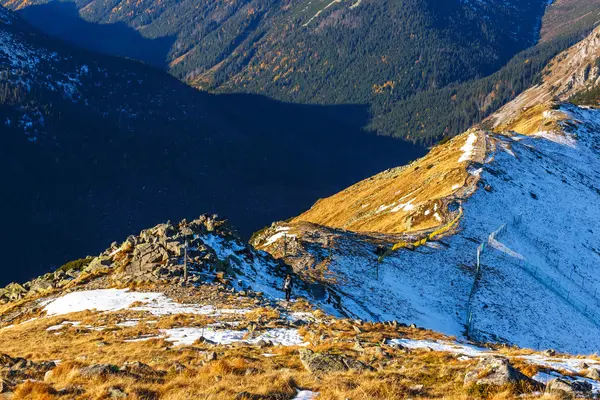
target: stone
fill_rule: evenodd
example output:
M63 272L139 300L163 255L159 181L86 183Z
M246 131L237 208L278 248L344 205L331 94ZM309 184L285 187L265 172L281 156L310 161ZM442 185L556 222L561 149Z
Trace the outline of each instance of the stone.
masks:
M556 351L553 349L548 349L544 351L543 354L550 357L554 357L556 355Z
M182 364L178 362L176 362L171 366L170 370L176 373L183 373L187 368Z
M79 371L80 375L85 378L91 378L101 376L116 375L120 373L120 371L118 367L114 365L110 364L96 364L89 366L80 368Z
M595 368L591 368L587 371L586 376L586 377L595 380L600 381L600 371L597 371L599 370Z
M113 386L108 389L108 393L111 398L114 399L126 398L127 394L122 388L117 386Z
M70 385L66 387L57 391L58 396L79 396L84 395L85 391L83 387L78 385Z
M13 383L6 379L1 379L0 377L0 393L6 393L12 391L13 387L14 387Z
M422 393L424 388L424 385L420 384L416 385L414 385L410 387L409 386L409 391L414 395L416 395Z
M54 373L53 375L53 370L50 370L46 372L44 376L44 381L47 382L52 380Z
M136 398L140 400L157 400L160 398L159 397L158 393L148 389L142 388L137 388L133 390L134 398Z
M569 395L578 396L585 396L590 395L592 390L592 386L589 382L583 381L573 381L569 379L565 378L556 378L547 383L546 388L546 392L551 393L565 393Z
M37 280L33 282L32 282L30 290L31 291L35 293L38 293L47 291L53 288L53 286L52 282L44 280Z
M144 377L159 377L165 375L164 371L158 371L154 369L148 365L138 361L133 362L126 362L120 369L120 371Z
M358 371L371 371L375 369L357 360L346 356L326 353L317 353L307 349L300 349L299 352L300 356L300 360L305 368L312 374L316 374L347 371L351 370Z
M486 357L481 359L475 368L467 373L464 380L464 385L467 386L473 384L480 385L503 386L508 384L512 384L525 381L533 383L534 381L513 367L508 360L509 359L498 357Z
M364 348L360 342L361 341L356 340L354 345L352 349L358 352L364 352L365 349Z
M264 348L272 346L272 343L270 341L266 341L261 339L256 344L256 346L260 348Z

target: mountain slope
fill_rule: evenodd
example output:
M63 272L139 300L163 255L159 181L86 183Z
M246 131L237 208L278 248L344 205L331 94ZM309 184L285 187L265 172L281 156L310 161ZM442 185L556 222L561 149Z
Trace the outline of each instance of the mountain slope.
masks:
M374 121L369 127L380 133L428 143L444 135L454 134L480 118L465 101L449 103L467 122L445 121L440 125L422 129L423 121L411 121L405 117L405 124L399 126L393 111L399 112L414 96L455 86L496 72L515 55L536 43L547 0L510 1L490 0L485 2L453 0L443 2L426 0L354 1L299 1L243 0L225 3L183 1L179 2L167 1L159 5L151 1L125 2L61 2L4 0L3 4L16 10L26 19L46 32L94 50L135 58L167 68L175 76L195 86L217 91L259 93L284 101L315 104L368 104ZM508 86L519 86L521 81L531 79L528 66L519 65L517 73L510 76ZM431 98L424 109L436 107L440 103ZM588 29L594 23L586 20L582 29ZM560 40L550 44L565 49ZM494 91L487 88L483 98ZM349 118L352 113L346 113L341 118ZM503 103L511 96L502 96Z
M95 54L73 48L38 34L28 25L3 10L12 23L0 22L2 41L0 48L0 183L5 190L0 201L3 219L10 232L0 245L7 258L0 281L23 280L75 258L99 251L119 235L124 236L168 218L177 219L196 214L198 208L229 215L245 236L275 219L282 218L310 204L314 197L328 195L352 181L422 154L419 147L388 139L370 136L332 118L342 109L285 104L252 95L211 95L191 88L163 72L132 61ZM356 119L365 118L366 111L358 106L352 108Z
M434 149L425 157L403 168L386 172L359 183L329 198L317 202L310 210L286 223L279 223L255 236L253 242L258 247L286 260L299 273L324 282L335 295L331 299L350 314L381 320L394 318L415 320L425 326L451 334L536 348L552 347L571 352L593 351L599 344L596 339L600 328L600 304L597 299L598 230L600 114L597 109L549 102L551 92L565 99L575 92L592 88L597 80L598 29L586 39L557 57L546 71L543 83L530 89L490 119L486 126L496 125L495 132L475 128ZM556 86L559 80L565 87Z
M136 399L187 398L283 400L332 399L389 399L416 396L431 398L469 398L485 389L486 396L545 398L543 390L556 397L566 388L582 396L592 397L600 393L599 375L600 363L594 355L585 358L553 352L537 353L532 350L497 346L481 347L399 321L373 322L336 317L337 311L314 294L315 290L283 264L241 242L221 219L204 215L192 221L159 224L110 247L96 257L74 263L54 273L48 273L21 286L15 283L0 291L0 325L0 399L41 400L96 398L129 398ZM292 272L295 284L293 301L282 301L282 277Z

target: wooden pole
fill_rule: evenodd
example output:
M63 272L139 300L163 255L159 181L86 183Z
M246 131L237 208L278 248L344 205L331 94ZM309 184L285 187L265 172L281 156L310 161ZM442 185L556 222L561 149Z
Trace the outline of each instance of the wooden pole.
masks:
M186 240L184 248L184 285L187 285L188 278L187 259L187 251L188 243Z

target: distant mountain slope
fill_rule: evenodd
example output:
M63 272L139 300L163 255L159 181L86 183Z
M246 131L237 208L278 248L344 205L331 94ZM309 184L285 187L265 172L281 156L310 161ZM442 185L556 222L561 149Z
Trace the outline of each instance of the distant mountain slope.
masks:
M600 345L600 300L597 293L600 286L596 271L600 256L598 245L600 188L600 111L596 108L584 107L562 102L581 92L597 94L599 76L600 27L585 39L556 57L544 72L543 82L526 91L483 124L488 130L476 127L435 148L426 156L403 168L393 169L358 183L329 198L320 200L304 214L256 234L253 238L254 245L286 260L297 272L327 285L334 294L331 299L351 314L377 319L406 318L418 320L424 326L452 334L537 348L554 348L574 352L592 351Z
M443 89L489 75L502 67L517 53L536 43L547 0L503 1L421 0L301 1L241 0L228 2L190 1L89 2L85 1L49 2L45 0L4 0L2 4L17 10L28 20L46 32L94 50L135 58L168 68L173 75L195 86L216 91L258 93L288 102L318 104L369 104L374 123L369 126L379 133L430 143L442 136L460 132L481 117L469 109L469 102L451 102L450 106L464 121L430 118L441 122L432 126L428 121L403 117L398 125L397 111L419 94ZM518 71L523 77L513 74L508 82L508 87L530 78L540 70ZM438 106L431 98L424 110ZM486 87L481 104L492 90ZM503 95L498 101L502 104L511 97Z
M542 21L542 26L539 39L543 42L547 42L565 33L572 32L585 26L592 26L600 22L600 1L596 0L555 0L549 5Z
M390 139L373 137L331 118L342 109L287 104L252 95L211 95L191 88L163 72L132 61L81 51L36 34L29 26L2 9L3 19L0 24L0 186L4 188L0 202L5 228L12 233L4 236L0 248L8 257L2 269L0 281L21 280L75 258L98 251L119 235L125 236L164 219L178 219L197 214L198 208L229 215L244 235L308 206L313 198L333 193L343 186L383 168L407 161L423 153L421 148ZM367 111L357 106L347 111L365 120Z

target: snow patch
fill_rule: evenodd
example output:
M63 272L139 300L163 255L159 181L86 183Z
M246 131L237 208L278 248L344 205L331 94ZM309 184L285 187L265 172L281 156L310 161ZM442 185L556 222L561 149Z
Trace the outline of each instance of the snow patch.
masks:
M44 308L48 316L53 315L61 315L89 310L106 311L117 311L127 309L137 302L144 304L130 309L136 311L146 311L156 316L160 316L176 314L192 314L218 316L225 314L244 314L250 311L249 309L218 309L209 305L204 306L196 304L181 304L175 302L162 293L150 292L132 292L127 289L99 289L69 293L59 298L48 301Z
M278 328L269 330L257 337L250 339L245 339L248 332L244 330L215 330L209 327L205 328L193 327L183 327L161 330L161 333L166 336L166 340L172 342L177 346L184 345L191 345L197 340L203 337L209 341L224 345L240 342L254 344L261 340L265 341L269 341L275 344L286 346L300 346L305 344L298 332L297 329Z
M477 135L474 133L470 133L467 139L465 144L460 148L463 152L463 153L459 159L458 162L465 162L470 161L473 155L474 151L475 150L474 145L477 139Z

